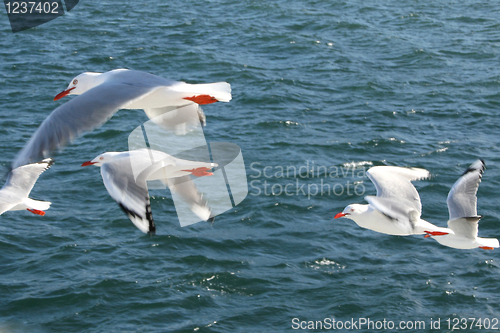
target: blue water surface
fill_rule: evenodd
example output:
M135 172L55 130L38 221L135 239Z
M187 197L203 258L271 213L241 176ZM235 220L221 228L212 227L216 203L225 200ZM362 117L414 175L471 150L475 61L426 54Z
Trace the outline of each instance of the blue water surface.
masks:
M217 217L215 224L200 223L181 229L169 191L150 193L158 233L152 238L136 229L105 190L98 168L79 166L105 151L126 151L128 134L147 119L143 111L121 110L100 128L81 137L55 156L56 164L41 176L30 196L54 203L43 217L24 212L7 212L0 217L0 332L281 332L310 327L327 329L331 321L394 322L380 331L397 331L401 322L411 328L406 332L426 332L438 321L443 332L464 318L488 319L490 330L467 323L464 330L472 332L500 329L499 251L450 249L422 236L396 237L362 229L349 220L332 218L347 205L377 192L363 172L375 164L427 168L433 177L415 183L423 202L422 218L444 227L448 218L446 196L451 186L470 163L482 157L488 165L478 192L478 213L484 216L480 223L479 236L500 237L500 162L498 142L500 94L500 3L493 1L318 1L314 0L262 1L211 0L193 1L106 1L82 0L70 13L41 26L13 34L4 11L0 16L0 166L5 179L12 159L51 111L65 101L51 100L78 74L85 71L102 72L117 68L130 68L189 83L229 81L234 96L230 103L207 104L206 140L239 144L247 168L249 195L240 205ZM352 331L374 332L367 324Z

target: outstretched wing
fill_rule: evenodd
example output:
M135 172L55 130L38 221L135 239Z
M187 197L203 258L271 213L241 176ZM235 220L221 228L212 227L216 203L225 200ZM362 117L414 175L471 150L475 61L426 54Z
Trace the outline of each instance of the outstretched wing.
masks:
M423 179L430 177L430 173L427 170L418 168L407 168L392 166L378 166L370 168L367 172L367 175L374 184L377 191L377 197L386 198L400 198L409 202L414 208L420 216L422 211L422 207L419 195L417 191L411 182L412 181Z
M10 172L6 183L2 189L2 191L8 191L12 195L21 198L27 198L39 177L42 173L53 165L54 161L51 157L38 162L21 166L14 169Z
M485 167L484 161L480 160L477 160L467 168L467 169L463 174L455 183L448 194L447 201L449 212L449 220L472 217L477 217L477 192Z
M101 165L101 173L105 187L110 195L119 205L123 209L130 219L138 229L145 233L154 233L156 229L152 215L149 195L146 182L137 183L134 176L129 156Z
M25 146L20 152L12 164L12 169L50 156L53 151L62 149L66 144L78 136L84 133L102 125L105 122L116 112L125 105L152 92L156 88L149 86L145 87L112 81L104 83L72 99L54 110L42 123Z
M12 170L9 174L6 183L0 191L0 214L4 213L23 201L25 198L26 200L39 177L44 171L51 167L54 162L50 157L39 162L21 166Z

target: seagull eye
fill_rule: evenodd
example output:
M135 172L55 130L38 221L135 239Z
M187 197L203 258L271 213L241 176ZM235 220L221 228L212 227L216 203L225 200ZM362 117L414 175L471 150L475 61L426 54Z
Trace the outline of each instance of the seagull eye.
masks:
M101 160L105 159L101 156L100 159Z
M352 208L349 210L352 212L354 212L354 209Z
M76 78L74 81L73 79L73 83L75 86L78 82L78 81Z

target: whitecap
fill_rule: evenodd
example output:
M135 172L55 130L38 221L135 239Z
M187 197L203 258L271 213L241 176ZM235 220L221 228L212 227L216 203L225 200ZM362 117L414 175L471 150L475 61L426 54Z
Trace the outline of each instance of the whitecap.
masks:
M342 166L346 168L356 168L361 167L367 165L373 166L372 165L374 164L370 161L362 161L358 162L352 162L344 163Z

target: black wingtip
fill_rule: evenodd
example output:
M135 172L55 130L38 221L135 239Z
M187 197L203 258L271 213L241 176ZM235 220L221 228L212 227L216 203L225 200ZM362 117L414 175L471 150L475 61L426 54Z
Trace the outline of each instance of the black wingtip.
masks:
M470 172L475 172L473 171L479 170L480 171L480 175L481 177L485 169L486 165L483 159L478 159L478 160L474 162L466 169L462 175L462 176L465 175ZM480 166L478 165L479 163L480 165Z
M118 202L118 203L120 207L127 215L128 216L137 217L141 217L138 214L131 210L130 210L121 203Z
M50 158L45 158L42 160L35 162L24 164L17 167L18 168L26 165L39 164L47 164L45 170L49 169L55 162L55 161L53 158L49 157ZM17 168L13 168L11 163L8 172L8 173Z
M55 162L56 161L52 158L47 158L37 163L47 163L47 167L46 167L47 169L51 167Z
M156 231L156 227L152 216L151 206L149 202L149 197L148 199L148 203L146 206L146 219L148 220L149 224L149 233L150 235L154 235Z
M152 215L150 203L149 205L149 201L146 207L146 219L147 219L149 223L149 227L148 234L154 235L156 231L156 229ZM121 203L117 202L122 210L126 213L129 218L132 217L137 217L142 219L143 217L137 213L131 210L126 207Z

